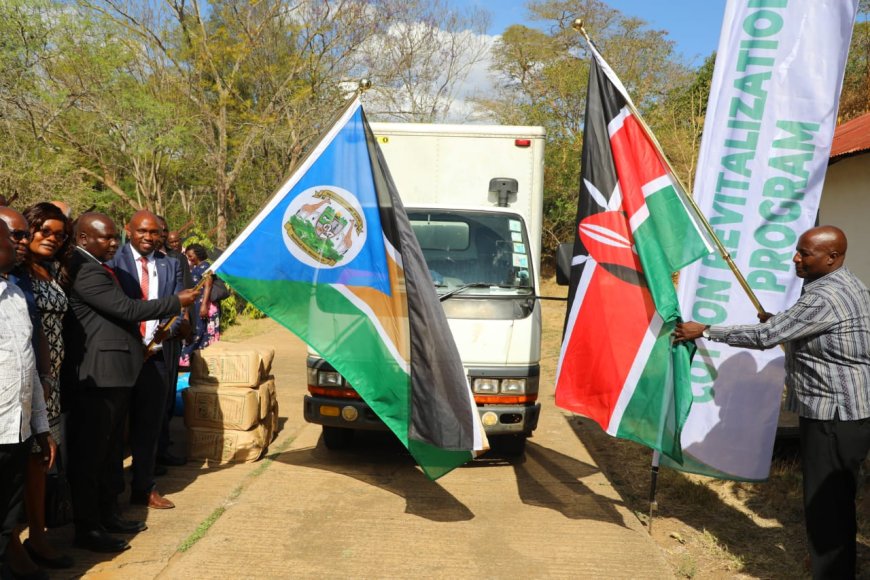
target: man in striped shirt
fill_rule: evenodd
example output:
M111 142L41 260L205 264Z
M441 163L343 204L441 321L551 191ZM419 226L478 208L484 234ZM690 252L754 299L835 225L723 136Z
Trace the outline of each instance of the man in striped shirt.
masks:
M680 323L674 333L676 341L692 340L701 337L739 347L762 349L783 345L786 355L787 408L799 414L803 473L805 518L814 578L849 578L855 576L856 544L856 517L855 500L859 469L870 448L870 295L866 286L843 265L847 247L846 235L836 227L824 226L809 230L800 237L793 260L797 276L805 280L803 293L796 304L778 315L760 314L761 324L729 326L708 326L695 322Z

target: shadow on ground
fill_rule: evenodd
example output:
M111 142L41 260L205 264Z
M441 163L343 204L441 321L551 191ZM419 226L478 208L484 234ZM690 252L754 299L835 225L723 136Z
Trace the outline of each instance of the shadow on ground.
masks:
M723 482L684 474L670 469L662 469L659 476L657 521L672 517L705 536L712 536L716 543L739 561L737 571L748 576L763 578L792 578L809 577L803 565L807 554L801 504L799 458L795 441L779 441L775 449L773 468L769 481L762 483ZM650 450L630 442L615 439L603 432L597 424L585 418L576 417L569 420L576 435L587 447L630 509L640 514L648 513ZM859 537L858 552L859 578L870 577L870 549ZM732 487L727 494L740 499L730 504L713 488L719 485ZM859 526L869 515L859 495Z
M326 448L321 438L315 447L281 452L274 455L273 459L290 465L323 470L353 478L393 493L406 500L406 512L434 521L463 521L472 519L475 515L464 503L436 482L431 482L420 470L409 453L392 434L380 432L357 432L349 450L333 451ZM486 471L509 467L513 470L519 495L524 504L554 510L571 519L593 519L625 526L624 519L617 509L617 502L596 493L580 480L600 471L595 467L529 441L525 457L513 458L496 455L492 452L465 465L459 470L473 470L481 477L480 485L485 486Z
M52 571L52 578L78 578L86 574L100 563L112 560L117 554L98 553L73 547L75 530L72 524L48 530L50 540L61 552L69 554L74 560L75 564L71 569ZM186 465L177 467L168 467L166 475L154 478L161 494L170 498L181 492L207 471L212 472L232 468L235 464L219 464L211 463L205 466L202 460L190 460ZM140 520L148 523L151 512L146 506L130 505L129 497L131 472L128 455L126 462L125 475L126 490L118 498L118 506L123 517L127 519ZM181 417L174 417L170 424L171 437L174 442L170 451L174 454L183 455L187 447L187 437L185 428ZM133 535L121 535L116 536L132 541ZM154 530L145 530L144 534L154 533ZM175 499L176 503L183 500Z

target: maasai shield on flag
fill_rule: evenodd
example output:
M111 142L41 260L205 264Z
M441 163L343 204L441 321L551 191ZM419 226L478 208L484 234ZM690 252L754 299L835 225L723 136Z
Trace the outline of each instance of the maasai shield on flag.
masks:
M368 126L359 101L355 100L306 160L213 266L214 271L244 298L302 338L343 376L403 443L432 480L471 459L474 452L487 448L486 439L461 361L418 244L378 146Z
M635 440L680 462L679 432L691 406L692 395L689 382L690 346L672 344L671 333L680 315L671 273L711 252L713 246L690 210L684 192L672 179L655 146L630 108L627 92L603 58L590 46L593 55L589 80L582 157L582 173L567 320L557 375L556 405L591 418L613 436Z

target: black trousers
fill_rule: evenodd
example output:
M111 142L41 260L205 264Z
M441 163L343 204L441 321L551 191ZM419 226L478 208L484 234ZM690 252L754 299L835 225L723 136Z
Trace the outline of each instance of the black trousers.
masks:
M166 412L168 392L168 383L166 377L166 366L161 352L147 359L132 390L130 413L130 446L132 457L132 477L131 489L133 493L141 493L150 492L155 485L154 476L158 443Z
M26 463L32 444L30 440L21 443L7 444L0 444L0 561L2 561L13 530L19 523L23 504L22 500L24 489Z
M119 482L117 478L118 471L123 469L124 429L130 403L131 389L127 387L72 388L68 393L67 442L69 460L68 475L72 495L75 527L82 532L94 529L99 526L101 520L117 512L117 497L123 490L123 479Z
M855 421L827 420L816 420L800 417L800 427L806 528L814 578L854 578L856 573L856 508L855 501L860 466L870 449L870 418Z
M181 343L176 339L163 342L163 349L164 361L166 364L167 396L165 410L158 441L158 445L157 456L164 456L169 454L170 441L169 428L170 421L174 415L176 400L176 390L178 377L179 359L181 351Z

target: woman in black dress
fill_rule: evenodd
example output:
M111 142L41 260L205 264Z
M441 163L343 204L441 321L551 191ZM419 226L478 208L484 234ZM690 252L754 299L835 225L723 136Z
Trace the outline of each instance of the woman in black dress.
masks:
M70 221L59 208L50 203L42 202L29 207L23 212L30 229L30 255L27 268L40 318L42 330L46 340L37 354L37 362L45 397L52 438L62 447L60 392L58 379L64 354L64 345L62 335L62 321L67 309L67 298L58 280L61 265L71 250L72 226ZM71 558L58 552L50 543L45 532L46 474L38 452L40 447L34 441L34 449L27 466L26 476L25 503L29 532L23 546L32 560L37 564L53 568L67 568L73 565Z

